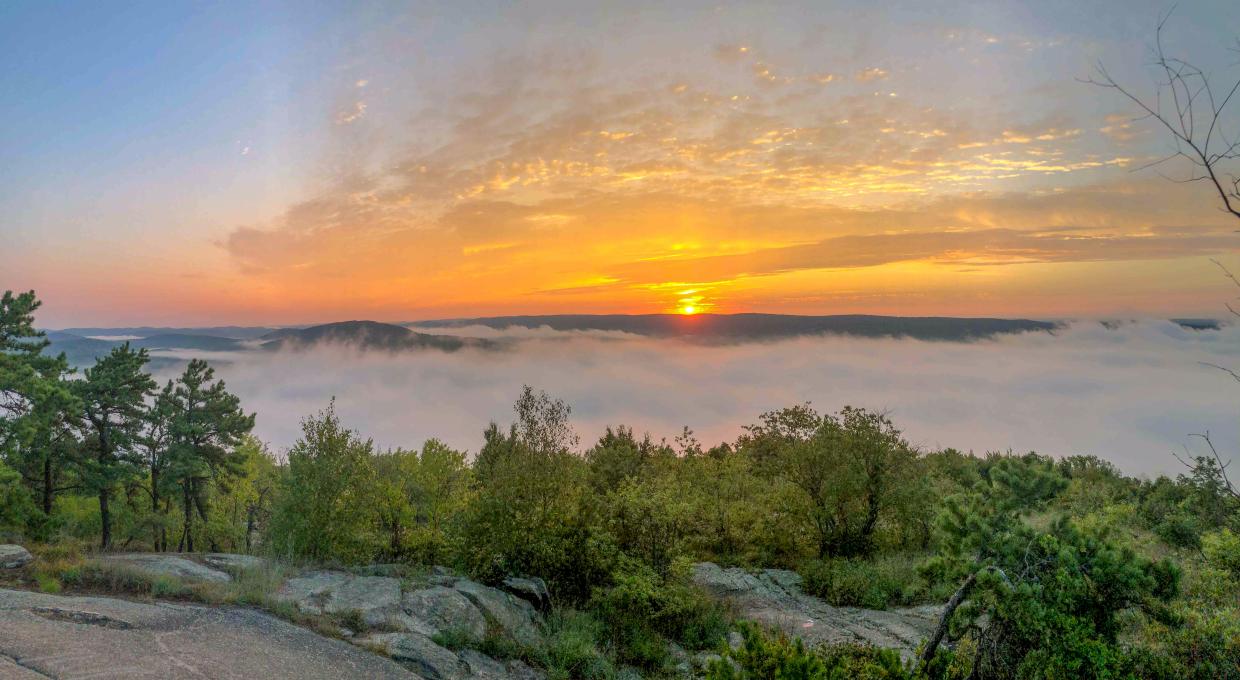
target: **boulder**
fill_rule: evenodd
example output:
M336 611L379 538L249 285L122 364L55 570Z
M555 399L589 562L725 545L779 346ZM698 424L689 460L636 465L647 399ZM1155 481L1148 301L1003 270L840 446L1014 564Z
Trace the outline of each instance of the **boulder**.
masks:
M500 662L475 650L466 649L460 652L459 658L466 668L469 677L475 680L509 680L510 675L506 666Z
M378 627L386 624L389 620L401 611L401 592L400 581L396 578L372 576L360 576L350 578L330 589L328 598L322 610L330 614L345 614L351 612L359 612L363 623L369 627Z
M359 576L339 571L315 571L287 580L276 593L276 599L293 602L300 612L317 615L359 613L362 621L367 627L380 627L388 624L400 614L401 591L399 579L387 577Z
M435 643L428 637L414 633L382 633L368 636L357 641L360 644L381 650L393 659L427 680L462 680L470 676L463 662L451 651Z
M209 553L202 556L203 562L212 567L219 569L248 570L267 566L267 559L251 555L224 553Z
M519 660L511 660L506 663L499 661L477 651L468 649L460 652L458 656L468 673L468 677L474 680L545 680L545 675Z
M510 680L545 680L546 676L544 673L519 660L510 660L507 664Z
M21 567L27 564L33 560L32 554L22 546L14 544L2 544L0 547L0 569L13 569Z
M498 624L508 635L521 644L533 646L539 642L540 636L535 620L537 615L531 603L500 590L462 579L453 587L471 601L488 619Z
M149 576L170 576L189 582L228 582L232 579L227 573L176 555L156 553L124 553L99 555L97 559L104 563L120 565Z
M700 563L693 566L693 581L714 595L730 602L740 616L780 630L789 635L800 637L810 646L822 644L859 643L898 650L905 659L910 659L918 646L936 626L942 606L927 606L879 611L848 607L836 607L801 591L801 578L792 571L773 569L749 571L738 568L724 568L712 563ZM734 649L744 641L734 634L727 640Z
M505 590L531 603L538 612L546 614L551 608L551 600L548 588L544 580L537 577L528 578L516 577L508 577L503 580L502 584Z
M291 602L303 613L318 615L323 614L332 590L352 577L347 573L334 571L317 571L304 574L287 580L274 595L277 600Z
M429 635L453 629L464 630L476 639L481 639L486 633L487 628L485 616L464 594L451 588L440 586L430 587L405 593L401 600L401 609L408 619L404 618L400 619L401 625L410 631Z
M432 567L426 579L429 584L450 587L454 585L460 578L453 570L447 567L437 565Z

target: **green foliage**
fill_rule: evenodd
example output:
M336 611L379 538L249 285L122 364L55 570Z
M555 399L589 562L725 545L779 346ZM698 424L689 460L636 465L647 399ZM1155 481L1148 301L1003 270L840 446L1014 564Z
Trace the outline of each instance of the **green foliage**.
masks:
M302 436L288 452L288 469L282 481L268 532L267 544L273 553L287 557L337 561L348 564L368 561L377 551L376 521L374 500L375 476L372 441L363 439L355 432L344 427L335 413L334 402L328 408L302 421Z
M1105 677L1123 674L1131 660L1118 640L1121 627L1118 613L1135 606L1157 614L1178 591L1179 570L1168 562L1153 562L1112 541L1104 531L1083 531L1068 518L1055 519L1045 531L1036 530L1021 518L1046 504L1068 485L1060 472L1050 461L1034 456L992 458L982 469L983 482L968 495L949 501L941 518L943 557L932 561L925 571L949 577L976 573L976 587L970 599L953 614L953 629L967 638L974 657L966 664L979 677ZM988 623L983 627L973 625L984 615Z
M83 379L73 381L72 388L81 403L85 434L82 448L76 463L84 487L98 496L101 524L101 548L108 549L111 545L111 499L118 485L136 473L131 461L144 424L145 400L155 387L154 381L143 370L149 358L145 347L134 352L127 342L97 361L94 366L85 370Z
M447 561L459 552L458 526L471 499L472 471L466 461L464 453L454 450L437 440L426 441L421 452L398 449L375 457L374 462L377 474L376 502L379 522L387 544L385 554L387 558L429 564Z
M546 625L543 662L548 671L548 677L552 680L604 680L615 677L616 672L613 662L600 647L606 637L606 626L590 613L574 610L556 610L548 618Z
M593 585L606 580L615 551L594 529L586 462L572 451L577 441L568 422L569 406L527 386L514 409L519 420L504 434L494 424L485 432L485 442L475 466L478 488L464 525L463 560L470 573L486 581L495 581L509 574L533 574L545 578L557 594L571 602L585 601Z
M741 628L744 642L738 650L725 649L725 659L712 662L706 674L707 680L900 680L913 677L902 666L899 655L893 651L854 645L844 645L811 651L806 649L799 638L790 640L783 636L771 636L749 623Z
M802 577L804 590L823 599L833 605L879 609L945 600L951 593L926 582L918 567L920 561L916 555L893 554L868 559L846 558L807 561L798 570Z
M262 442L248 435L235 450L234 456L236 464L231 475L226 478L226 484L215 484L209 505L213 509L202 528L202 540L214 549L226 552L250 553L257 547L271 514L275 495L280 482L281 470Z
M596 589L589 607L605 624L611 642L621 662L647 668L659 668L667 656L666 639L670 639L691 650L714 647L723 642L731 621L722 606L708 597L689 581L686 564L664 577L646 564L626 558L613 575L614 586Z
M866 555L874 549L874 535L882 522L893 522L901 515L897 508L912 495L918 456L884 415L846 406L837 416L820 416L807 405L764 414L760 424L747 427L748 433L738 444L768 474L786 479L797 492L783 496L793 505L788 516L804 523L816 542L816 557Z
M1230 529L1224 528L1204 535L1201 540L1202 546L1202 553L1209 563L1219 569L1225 570L1240 578L1240 534L1233 533Z
M28 525L38 512L26 488L21 485L21 475L0 460L0 540L13 541L19 540L26 531Z
M244 414L237 397L227 391L224 381L215 379L213 370L204 360L191 360L172 391L168 429L169 444L162 483L177 486L180 497L183 523L182 539L187 550L194 551L194 516L199 517L204 523L208 520L210 486L213 481L227 493L229 480L242 473L245 459L237 448L253 428L256 416Z

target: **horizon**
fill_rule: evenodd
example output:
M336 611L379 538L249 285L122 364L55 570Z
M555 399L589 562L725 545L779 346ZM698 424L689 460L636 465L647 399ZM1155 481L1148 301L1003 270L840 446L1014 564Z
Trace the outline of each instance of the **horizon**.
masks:
M39 329L46 332L67 332L73 330L117 330L128 329L173 330L218 329L226 328L249 329L269 328L274 330L306 328L329 325L353 323L374 323L408 328L422 324L511 319L526 319L580 317L649 317L653 316L677 318L692 317L716 317L761 316L811 318L870 317L882 319L919 319L1031 321L1059 324L1078 322L1095 322L1099 323L1118 322L1165 321L1181 324L1199 322L1232 325L1231 320L1224 315L1210 316L1183 316L1169 317L1147 316L1111 317L1041 317L958 316L938 315L912 316L855 313L851 314L800 314L757 312L695 312L691 314L679 312L626 313L602 314L582 313L540 314L521 314L490 316L407 319L392 321L369 318L340 319L332 321L271 324L257 324L225 323L197 325L172 324L162 325L135 324L97 325L68 325L55 328L39 325ZM438 326L445 329L451 326Z
M1141 95L1155 88L1145 61L1164 3L1114 1L1110 21L1078 3L1009 1L980 7L946 1L875 8L851 1L831 8L798 1L755 6L677 5L480 4L474 9L363 3L105 7L11 2L0 9L0 82L13 94L0 108L0 210L9 247L0 251L1 287L39 292L46 327L323 323L340 318L429 319L580 313L766 313L1027 318L1217 317L1230 285L1210 260L1234 263L1237 235L1201 185L1165 181L1183 170L1174 164L1146 167L1174 148L1116 92L1084 84L1100 64ZM1235 73L1226 25L1240 11L1222 2L1175 7L1163 35L1169 50L1186 50L1220 78Z

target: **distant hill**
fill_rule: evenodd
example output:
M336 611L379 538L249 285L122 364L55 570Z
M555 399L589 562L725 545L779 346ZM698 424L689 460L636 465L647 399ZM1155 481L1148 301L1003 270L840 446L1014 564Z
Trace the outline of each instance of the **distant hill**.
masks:
M455 351L466 347L493 348L499 346L495 341L446 335L439 335L414 332L407 327L370 321L349 321L326 324L302 329L279 329L261 337L263 349L272 350L300 349L327 344L347 344L364 350L401 351L424 349L434 349L444 351Z
M60 331L50 331L45 334L51 343L45 352L53 355L64 353L69 364L78 368L84 368L93 365L97 359L106 355L114 348L123 344L123 341L105 340L83 337ZM172 357L152 356L148 366L149 370L160 370L183 363L183 361ZM157 341L151 349L165 349L165 343ZM140 340L130 341L131 346L140 347Z
M132 346L153 349L192 349L208 351L236 351L244 348L243 341L235 338L183 333L167 333L129 341Z
M410 324L414 328L457 328L480 325L496 329L515 327L531 328L546 327L562 331L618 331L648 336L665 337L685 336L728 341L772 339L802 335L833 334L868 337L907 337L929 340L965 341L991 337L999 334L1054 330L1058 325L1053 322L1019 319L932 317L903 317L859 315L808 316L771 314L700 314L691 316L672 314L649 314L645 315L572 315L516 316L423 321Z
M148 337L126 340L110 340L85 337L64 331L47 331L46 336L51 342L47 352L54 354L63 352L71 366L87 367L116 347L128 342L134 348L145 348L151 351L170 350L227 351L241 350L246 348L241 340L208 335L190 334L159 334ZM152 356L149 368L160 369L182 363L184 360L163 356ZM124 329L94 329L110 331L98 334L113 337L128 335L117 331Z
M260 337L273 331L271 327L257 327L227 326L191 328L179 327L124 327L108 328L98 327L68 328L58 331L82 337L97 336L149 338L164 335L181 335L204 336L239 339L252 339Z

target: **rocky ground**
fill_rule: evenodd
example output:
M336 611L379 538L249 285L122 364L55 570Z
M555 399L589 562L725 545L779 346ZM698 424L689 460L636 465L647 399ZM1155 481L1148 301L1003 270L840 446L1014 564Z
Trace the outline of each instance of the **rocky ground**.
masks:
M539 643L542 616L550 607L550 596L540 579L508 578L500 589L484 586L439 566L416 579L395 577L399 569L378 565L360 573L331 570L306 571L285 579L271 599L310 617L325 617L344 625L337 640L252 609L191 604L138 602L108 597L62 596L0 589L0 678L425 678L429 680L536 680L544 674L519 661L501 661L472 650L451 650L437 643L447 637L481 639L500 635L525 646ZM811 644L854 641L898 649L908 657L936 623L941 607L924 607L885 611L833 607L801 592L797 574L783 570L748 571L703 563L694 566L694 581L716 595L732 602L740 615L801 637ZM220 554L192 555L112 554L95 559L149 575L173 577L184 583L227 584L238 570L263 567L260 557ZM1 569L20 569L31 557L17 546L0 546ZM709 653L690 657L681 650L686 678L708 661Z
M800 636L808 645L856 642L881 647L898 649L905 658L910 658L919 643L931 634L943 610L943 606L931 605L881 611L828 605L820 599L805 594L800 588L801 577L793 571L769 569L752 572L738 568L722 568L712 563L694 564L694 581L715 595L732 601L740 616L782 630L792 636Z
M0 589L0 678L25 680L105 678L130 679L211 679L296 678L332 680L343 678L419 678L394 661L250 609L162 603L143 603L103 597L68 597Z

